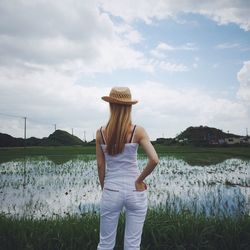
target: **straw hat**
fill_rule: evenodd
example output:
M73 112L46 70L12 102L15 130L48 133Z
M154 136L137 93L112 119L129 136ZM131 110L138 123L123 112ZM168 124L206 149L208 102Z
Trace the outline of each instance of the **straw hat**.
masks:
M103 96L102 99L107 102L119 104L128 105L132 105L137 103L139 101L135 100L132 100L131 97L131 93L129 88L127 87L113 87L110 92L109 96Z

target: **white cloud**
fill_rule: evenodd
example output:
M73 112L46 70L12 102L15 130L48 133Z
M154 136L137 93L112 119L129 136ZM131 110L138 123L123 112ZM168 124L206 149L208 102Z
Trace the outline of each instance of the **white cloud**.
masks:
M166 58L166 54L161 52L159 49L152 49L150 52L151 56L155 57L156 58L161 59Z
M74 74L75 72L87 74L93 74L97 72L110 72L117 69L138 69L144 71L153 71L152 67L148 62L143 53L132 48L132 44L140 43L143 39L140 33L127 23L117 24L111 20L110 16L99 9L96 1L72 1L70 0L53 2L44 0L45 1L1 1L0 6L0 65L4 65L8 67L12 64L23 68L25 64L40 66L49 66Z
M115 26L115 29L117 33L123 37L123 39L128 40L126 41L130 44L135 44L139 43L144 40L143 39L142 35L130 25L123 23L124 24L119 24Z
M231 17L223 14L230 4L224 2L214 1L210 2L176 1L118 1L61 1L0 1L0 94L1 112L9 114L15 114L28 117L28 136L47 136L53 129L53 124L57 124L58 128L70 130L74 128L75 133L82 138L83 131L87 131L87 138L91 140L95 129L105 122L108 116L108 105L99 98L103 95L108 94L112 83L104 85L102 81L92 85L78 85L83 74L108 73L121 69L134 69L150 73L159 71L176 72L187 71L198 66L199 58L194 58L194 62L189 66L168 60L168 54L178 50L191 51L197 49L195 44L189 43L176 45L161 42L151 52L148 58L138 47L145 39L132 25L123 21L115 22L114 18L122 18L127 21L141 19L150 24L154 19L175 18L177 13L182 12L204 13L214 19L220 15L219 23L233 22L243 27L248 27L248 17L241 15L242 7L241 1L232 11ZM240 85L238 93L239 100L235 101L222 98L216 98L199 90L191 89L178 89L167 83L148 82L130 86L135 98L139 97L140 103L134 107L135 121L149 129L152 138L160 137L162 133L172 136L189 126L202 125L208 125L218 127L238 133L238 128L244 124L249 123L248 103L250 99L249 84L250 61L246 61L238 74ZM6 132L18 136L23 136L23 120L1 116L1 132ZM104 3L98 8L100 2ZM239 15L239 19L233 19Z
M108 117L108 104L101 100L101 96L108 94L110 90L111 86L104 86L100 85L90 86L76 85L77 79L69 75L64 75L48 68L40 72L34 72L27 74L23 69L13 74L11 69L4 72L0 78L0 89L2 106L1 111L8 114L14 114L28 117L28 136L46 136L53 131L55 122L58 128L64 129L71 133L71 128L74 128L74 133L82 139L84 131L86 131L88 140L92 139L96 129L107 121ZM134 106L134 122L142 125L146 127L152 139L159 137L164 133L168 136L174 136L179 132L189 126L207 125L217 127L237 133L239 133L240 126L249 122L248 111L246 105L241 102L232 101L224 98L217 98L196 89L179 89L167 84L156 82L143 82L138 84L128 84L132 91L133 98L139 99L139 103ZM23 136L23 123L22 119L5 119L1 115L1 132L5 132L18 136Z
M14 71L11 69L3 71L0 77L1 109L1 113L18 115L28 117L28 136L35 135L39 137L47 135L52 131L47 129L52 127L56 123L59 129L61 128L69 130L72 128L78 129L82 134L84 130L88 131L88 135L93 132L95 127L97 127L103 116L104 106L102 106L100 96L107 91L105 88L99 88L98 85L94 86L82 86L74 83L77 79L69 75L64 75L49 68L44 68L41 72L35 71L28 73L23 69L19 69ZM6 117L1 116L1 133L11 128L13 120L9 123L4 118ZM10 134L22 136L22 125L19 130L13 129ZM19 122L19 119L14 120Z
M162 61L158 61L160 62L157 62L157 67L162 70L172 72L182 72L189 71L189 69L186 65L182 64L179 64Z
M138 85L132 87L135 97L139 99L138 105L135 109L135 120L143 123L146 127L150 129L150 134L156 137L158 137L165 133L169 136L174 136L181 131L190 126L208 125L222 129L225 131L229 130L235 133L244 133L244 126L249 120L247 107L243 103L229 100L224 98L217 98L196 89L177 89L165 84L154 82L148 82Z
M227 0L222 1L216 0L218 1L212 1L210 2L211 4L207 10L207 6L201 6L203 7L198 9L198 13L206 15L221 25L226 25L232 23L236 24L237 25L242 29L246 31L250 31L250 19L249 15L250 5L248 1L240 0L242 1L225 1ZM216 7L212 5L215 3Z
M194 43L186 43L185 45L175 46L162 42L160 42L156 47L154 50L160 52L160 51L163 52L167 51L184 50L197 50L197 48L196 48Z
M170 45L166 43L161 42L161 44L160 42L156 48L156 50L166 51L183 50L190 50L192 51L198 49L196 48L194 43L186 43L185 45L177 46Z
M116 17L120 17L127 21L139 19L150 22L155 18L161 19L166 18L176 18L176 14L180 12L203 13L207 15L214 13L214 9L219 12L229 9L240 14L244 4L240 1L237 5L232 2L213 1L208 3L188 1L139 1L76 1L72 0L51 2L47 0L35 1L1 1L0 6L0 64L8 67L15 64L24 67L25 63L36 67L29 67L30 70L49 65L61 70L73 73L93 74L97 72L111 72L117 69L138 69L147 72L155 72L155 66L141 51L134 49L132 45L140 43L144 39L140 33L129 24L125 22L114 22L107 12ZM161 42L149 53L154 57L163 60L168 52L178 50L193 50L197 49L194 44L188 43L178 46ZM181 71L186 67L174 64L170 67L169 62L160 63L162 69ZM246 3L244 9L249 8Z
M236 1L232 0L217 0L207 1L185 0L176 1L166 0L150 0L146 1L140 0L136 1L130 0L121 1L111 0L100 0L102 8L116 16L122 17L125 21L131 22L136 19L140 19L150 24L154 18L160 20L164 19L171 18L175 20L178 13L195 13L207 16L221 25L225 25L231 23L237 24L241 28L247 31L250 30L250 17L249 13L250 9L250 2L243 0Z
M227 49L240 48L240 44L236 43L224 43L216 45L216 48L219 49Z
M193 43L187 43L184 45L176 46L172 45L162 42L160 42L155 48L150 51L151 56L152 56L157 59L153 59L153 63L156 69L158 69L170 72L183 72L188 71L191 69L189 67L181 63L176 63L165 60L168 56L167 52L170 52L180 50L187 50L187 51L191 50L195 50L197 49ZM197 68L199 64L195 63L191 66L194 68ZM197 61L196 58L195 61Z
M239 91L238 89L237 95L241 100L245 102L249 105L250 105L250 61L245 61L242 68L240 70L237 75L238 80L240 84Z
M176 49L174 47L168 44L161 42L161 44L160 42L156 48L156 50L160 50L165 51L165 50L170 51Z
M172 45L162 42L161 42L150 52L153 56L161 58L166 57L166 52L181 50L185 51L192 51L197 50L197 47L192 43L187 43L184 45L177 46Z

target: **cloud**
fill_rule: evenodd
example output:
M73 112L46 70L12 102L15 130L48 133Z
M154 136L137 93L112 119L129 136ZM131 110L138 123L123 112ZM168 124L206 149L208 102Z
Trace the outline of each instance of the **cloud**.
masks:
M67 130L71 132L71 128L75 129L77 135L82 138L83 130L88 131L88 137L94 133L97 126L104 116L103 115L105 109L100 98L103 94L109 91L108 88L95 86L82 86L75 83L76 79L71 76L61 74L61 73L49 68L41 72L35 71L27 73L24 69L20 68L13 72L12 69L6 70L0 75L1 113L20 116L22 117L27 116L27 124L28 136L47 136L54 128L54 124L57 124L57 128ZM1 116L1 132L5 131L17 136L23 135L23 125L20 125L20 119L16 118L11 119ZM19 129L16 128L16 124L19 124Z
M167 136L175 136L177 132L179 132L190 126L206 125L232 131L238 134L241 130L242 124L246 124L249 120L247 107L243 103L226 99L222 97L217 98L199 90L190 88L182 89L174 88L170 85L157 82L148 82L132 87L135 98L139 99L139 102L135 112L135 117L136 121L143 122L147 128L150 128L150 134L158 137L162 135L162 133L167 134Z
M171 51L176 49L172 46L168 44L161 42L161 44L160 42L156 48L156 50L163 51Z
M96 84L92 86L80 85L76 83L79 80L69 75L63 75L59 72L48 68L46 71L26 73L25 69L20 69L14 73L11 69L4 71L0 76L1 112L8 114L13 114L21 116L27 116L27 137L34 136L41 137L53 132L54 124L57 124L57 128L66 130L71 133L71 127L76 135L83 139L84 130L86 131L88 140L92 139L96 129L107 122L109 112L107 103L101 101L101 96L108 94L111 87L110 85L105 86ZM133 107L133 118L134 122L146 127L152 139L159 137L164 133L167 136L174 136L179 132L190 126L206 125L221 128L239 133L239 128L249 121L247 106L240 101L234 101L223 98L217 98L199 90L190 88L178 89L166 83L145 81L137 84L127 84L131 89L133 98L138 99L139 103ZM1 117L1 132L5 132L17 136L23 136L23 119L11 118L12 119Z
M182 64L179 64L162 61L160 61L156 63L157 67L158 68L164 71L173 72L182 72L189 71L189 69L186 65Z
M240 84L239 89L237 93L237 95L242 101L248 103L246 104L250 105L250 61L246 61L243 63L243 67L240 70L237 75L237 78Z
M156 48L156 50L166 51L183 50L188 50L192 51L197 49L193 43L187 43L184 45L178 46L170 45L166 43L161 42L161 44L160 42Z
M197 47L192 43L186 43L185 45L175 46L177 45L172 45L162 42L160 42L155 48L150 51L150 54L155 57L158 58L163 58L167 56L167 52L183 50L181 51L192 51L197 50Z
M152 61L155 68L161 70L171 72L182 72L189 71L190 69L191 68L181 63L176 63L165 60L168 56L167 52L168 53L181 50L182 51L192 51L197 49L193 43L187 43L184 45L177 46L168 44L163 42L160 42L155 48L150 51L150 55L154 57L156 59L152 60ZM197 68L197 63L192 64L193 68Z
M117 24L115 27L116 32L124 39L130 44L136 44L142 42L144 40L141 34L131 26L125 23L121 23L123 24Z
M132 22L139 19L151 24L155 19L176 18L178 13L200 13L209 16L220 24L232 22L247 28L248 17L242 15L243 3L239 2L221 1L204 2L190 1L111 1L75 1L71 0L59 1L38 0L34 1L12 1L0 1L0 94L1 112L8 114L14 114L28 117L28 136L46 136L53 131L55 123L58 128L65 129L70 132L73 127L76 135L83 138L83 131L87 131L87 140L92 139L92 135L101 124L105 123L108 116L108 106L99 98L103 95L108 94L114 78L109 81L103 78L92 78L92 85L86 82L82 75L97 75L96 73L111 73L117 70L132 69L148 73L158 73L158 71L175 72L184 72L196 67L200 58L194 58L193 66L169 60L168 55L180 50L184 53L197 49L195 44L186 43L177 45L161 42L152 50L147 53L143 47L144 38L140 32L134 28ZM207 125L223 128L237 133L240 126L249 123L249 113L248 104L250 99L249 90L249 61L246 61L238 74L240 86L238 93L239 100L230 100L223 98L218 98L191 87L184 89L179 89L167 82L145 81L135 85L122 83L131 87L134 97L139 98L140 103L134 107L134 116L135 122L143 125L150 130L150 135L154 138L161 136L163 132L169 136L173 136L188 126ZM17 136L23 136L23 118L6 118L1 117L1 131L10 133ZM231 16L226 14L229 6L233 6ZM243 8L248 9L247 3Z
M140 0L136 1L128 0L124 1L108 0L103 0L99 2L101 2L102 8L111 13L115 16L121 17L128 22L131 22L138 19L144 20L143 21L148 24L151 24L154 19L162 20L171 18L175 20L179 13L192 13L204 15L218 23L220 25L225 25L231 23L235 24L246 31L250 31L250 19L249 15L250 7L250 2L243 0L236 1L232 0L217 0L209 1L183 0L178 1L164 0L150 0L146 1Z
M110 73L117 70L132 69L152 73L158 70L173 72L178 72L187 71L188 67L182 64L163 60L152 60L151 56L146 56L142 50L134 48L134 45L142 43L144 39L142 35L128 23L116 21L106 12L101 9L96 1L56 1L52 3L47 0L41 1L2 1L0 4L0 65L3 67L22 67L29 71L43 71L44 68L51 67L64 74L91 75L98 73ZM176 47L164 43L158 45L155 53L170 50L190 50L194 49L194 44L187 44Z
M240 44L236 43L224 43L216 45L216 48L219 49L227 49L240 48Z
M0 6L0 65L25 67L31 70L41 70L45 66L50 66L71 74L77 73L90 74L110 72L121 69L134 69L146 72L154 72L160 64L160 69L177 72L186 71L187 67L163 60L167 52L179 50L193 50L197 49L194 44L188 43L178 46L160 42L155 49L151 50L150 55L161 60L155 64L139 49L132 46L136 44L142 43L144 38L132 25L125 22L141 19L148 23L155 19L176 18L177 13L200 13L206 15L218 16L221 12L221 23L226 23L226 13L229 8L232 13L228 17L228 22L235 22L233 17L237 14L240 18L247 18L240 13L248 9L248 4L241 2L236 3L229 1L213 1L208 3L193 1L180 1L176 2L170 1L120 1L75 1L71 0L51 2L47 0L31 1L12 1L1 1ZM125 21L116 21L120 18Z
M29 70L50 66L66 72L74 73L93 74L99 72L110 72L117 69L138 69L144 71L153 71L152 67L142 52L132 48L132 44L140 43L143 39L140 33L128 24L114 22L107 13L100 11L96 1L52 1L45 0L43 1L1 1L0 6L0 65L24 67L28 64L33 65Z

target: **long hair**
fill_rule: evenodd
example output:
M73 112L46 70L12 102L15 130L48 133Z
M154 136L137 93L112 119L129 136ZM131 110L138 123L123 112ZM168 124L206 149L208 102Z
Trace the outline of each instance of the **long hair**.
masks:
M110 117L106 127L107 142L107 146L106 150L109 155L115 155L121 153L124 149L131 123L131 109L132 109L131 105L125 105L110 103Z

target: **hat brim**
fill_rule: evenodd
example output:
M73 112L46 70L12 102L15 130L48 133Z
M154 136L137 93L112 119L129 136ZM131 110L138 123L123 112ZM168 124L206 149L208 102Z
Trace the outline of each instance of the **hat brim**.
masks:
M136 100L118 100L115 98L113 98L109 96L103 96L102 99L107 102L112 103L118 104L129 105L133 105L139 102Z

